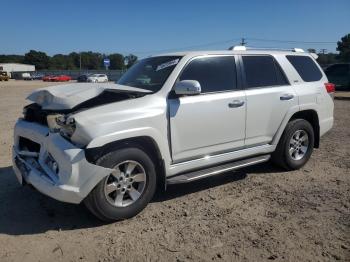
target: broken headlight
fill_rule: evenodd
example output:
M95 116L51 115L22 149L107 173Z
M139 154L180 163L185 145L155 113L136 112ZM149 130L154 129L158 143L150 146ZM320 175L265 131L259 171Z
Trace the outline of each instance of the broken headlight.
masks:
M70 138L73 134L76 128L75 121L76 120L72 117L60 114L55 114L53 115L49 115L47 116L47 120L48 126L51 132L59 132L63 137Z

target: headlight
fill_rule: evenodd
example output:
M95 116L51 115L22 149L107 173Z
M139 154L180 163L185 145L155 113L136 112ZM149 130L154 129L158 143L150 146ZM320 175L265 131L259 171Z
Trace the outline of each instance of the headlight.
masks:
M50 131L55 132L59 132L63 137L70 138L73 134L76 128L75 122L75 118L60 114L54 114L52 115L48 115L47 118L48 128L49 126Z

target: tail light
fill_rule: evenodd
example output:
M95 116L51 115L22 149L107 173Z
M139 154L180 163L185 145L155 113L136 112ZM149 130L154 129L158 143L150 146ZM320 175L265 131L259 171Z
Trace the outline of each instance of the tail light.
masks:
M326 83L324 84L328 94L333 98L331 99L334 99L335 85L336 84L330 83Z
M327 91L327 93L334 93L335 91L335 85L332 83L325 83L325 87Z

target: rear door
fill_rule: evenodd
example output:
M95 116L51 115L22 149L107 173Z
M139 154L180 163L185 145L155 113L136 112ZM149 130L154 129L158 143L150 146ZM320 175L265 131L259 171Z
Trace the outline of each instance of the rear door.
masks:
M287 112L291 107L298 104L296 94L293 88L289 83L285 75L280 66L274 57L270 55L242 55L243 76L245 84L247 105L246 135L245 142L246 147L250 147L267 144L271 142Z
M179 80L197 80L201 85L202 91L200 95L172 97L168 102L169 106L172 156L174 163L239 149L244 147L245 125L246 104L244 91L239 89L237 83L237 77L235 60L235 56L206 56L204 57L197 57L188 63L179 77Z

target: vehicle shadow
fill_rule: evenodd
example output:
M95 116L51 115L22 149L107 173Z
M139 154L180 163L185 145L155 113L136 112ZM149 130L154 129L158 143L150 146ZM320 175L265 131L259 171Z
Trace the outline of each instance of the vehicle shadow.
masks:
M45 196L29 186L21 186L17 181L11 166L0 168L0 234L17 235L36 234L45 232L51 230L73 230L79 228L89 228L104 225L98 220L89 213L82 204L78 205L63 203Z
M28 186L20 186L17 181L11 166L0 168L0 234L15 235L24 235L44 233L51 230L64 231L77 229L98 227L107 224L97 219L87 211L83 204L78 205L63 203L50 198L42 194ZM189 194L198 192L221 185L238 181L246 178L249 173L258 173L265 174L278 172L282 172L268 163L239 170L234 172L230 172L217 176L186 184L173 185L169 186L166 192L158 192L151 202L160 202L180 197Z
M259 174L280 173L285 171L273 165L269 162L260 164L244 168L234 171L229 171L216 176L214 176L199 180L188 183L171 185L168 186L166 192L157 192L156 196L154 197L153 202L160 202L176 198L193 193L202 191L219 186L226 184L236 182L245 179L250 173Z

